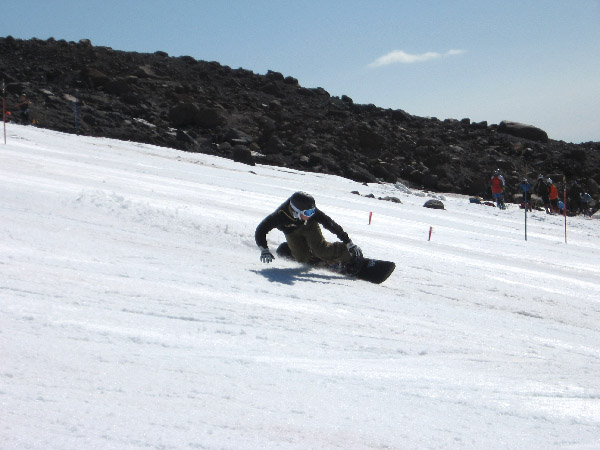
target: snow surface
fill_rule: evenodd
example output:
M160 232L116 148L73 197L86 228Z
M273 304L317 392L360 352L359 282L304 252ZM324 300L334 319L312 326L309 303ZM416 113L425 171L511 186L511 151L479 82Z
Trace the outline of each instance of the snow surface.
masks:
M76 136L9 124L7 145L0 144L0 449L419 449L442 448L513 449L600 449L600 220L568 218L568 243L564 243L564 218L539 212L528 215L528 242L524 238L524 212L513 205L506 211L470 203L464 196L445 195L446 211L423 208L426 194L393 185L364 185L341 178L260 165L253 167L219 158L128 142ZM256 225L297 189L313 193L319 207L341 224L366 255L395 261L398 269L383 285L374 285L277 259L270 265L261 264L253 236ZM400 197L402 205L365 196L370 194ZM273 248L285 238L276 229L267 236Z

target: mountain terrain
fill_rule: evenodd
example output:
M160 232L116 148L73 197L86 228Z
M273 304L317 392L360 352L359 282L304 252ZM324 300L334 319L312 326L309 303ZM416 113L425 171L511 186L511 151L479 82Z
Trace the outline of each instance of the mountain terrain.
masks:
M412 187L433 191L489 197L489 179L494 169L500 169L507 180L506 197L511 200L526 172L531 183L541 174L561 183L578 181L596 200L600 200L600 142L570 143L551 139L545 131L533 125L506 120L498 124L472 121L468 118L419 117L400 109L384 109L372 104L356 104L349 96L334 97L321 87L302 87L296 78L270 69L264 76L242 68L234 69L216 62L202 61L189 56L172 57L161 51L150 53L127 52L94 45L86 38L77 42L53 39L20 40L9 36L0 39L0 80L4 81L6 102L12 120L19 121L17 105L20 95L25 93L31 103L29 121L40 127L63 132L133 141L223 157L251 165L258 163L344 177L359 182L402 182Z

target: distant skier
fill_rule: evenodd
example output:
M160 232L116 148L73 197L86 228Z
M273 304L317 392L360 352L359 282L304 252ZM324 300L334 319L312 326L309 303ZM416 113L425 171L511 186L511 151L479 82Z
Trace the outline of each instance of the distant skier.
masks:
M270 263L274 258L273 254L268 247L266 235L275 227L284 233L290 251L294 259L301 263L309 263L313 257L324 261L342 263L345 267L346 272L351 274L359 272L362 267L364 260L361 249L353 243L345 231L332 219L316 207L314 198L306 192L296 192L258 225L255 234L255 241L261 251L260 260L265 263ZM327 242L322 233L320 225L337 236L341 242Z
M498 168L494 173L491 178L491 187L492 195L495 200L499 209L506 209L503 192L505 184L504 177L500 174L500 170Z
M542 200L546 213L550 214L550 205L548 185L546 180L542 174L540 174L533 188L534 193L539 196Z
M24 93L19 96L19 102L15 105L19 111L19 118L22 124L31 124L29 116L30 111L29 110L31 102L27 97L28 96Z
M578 181L573 181L569 190L567 194L567 204L568 210L575 214L579 214L583 208L582 207L581 197L584 193L583 188L576 182Z
M551 207L551 212L556 214L560 213L559 202L559 195L558 190L556 186L553 182L551 178L547 178L548 191L549 199Z
M594 207L596 203L596 202L591 196L589 193L583 193L581 196L581 201L580 199L582 213L587 216L590 217L594 214Z

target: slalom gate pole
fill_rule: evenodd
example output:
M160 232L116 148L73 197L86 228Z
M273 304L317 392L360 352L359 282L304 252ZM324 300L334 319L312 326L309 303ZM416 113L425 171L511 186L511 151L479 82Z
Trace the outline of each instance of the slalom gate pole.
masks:
M6 137L6 110L5 91L5 84L3 79L2 84L2 93L3 113L3 118L4 136L4 140L5 146L7 142Z
M526 194L524 191L524 208L525 212L524 219L524 233L525 241L527 241L527 220L528 200L527 202L525 198L526 196L529 201L531 197L531 193L528 191ZM527 166L525 166L525 180L527 183Z
M564 213L564 225L565 243L567 243L567 203L566 182L566 178L567 177L563 176L563 187L564 185L563 192Z
M431 225L429 229L429 234L428 241L432 240L431 239L433 228Z
M369 214L369 219L368 224L371 225L372 217L373 213L371 211Z

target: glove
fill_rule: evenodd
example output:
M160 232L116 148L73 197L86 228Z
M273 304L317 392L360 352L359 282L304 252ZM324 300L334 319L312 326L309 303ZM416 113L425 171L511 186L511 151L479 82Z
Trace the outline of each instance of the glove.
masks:
M273 255L268 248L260 247L261 249L261 253L260 258L261 262L265 263L269 263L273 261L274 257Z
M346 245L349 252L353 257L354 258L361 258L363 257L361 249L357 246L351 241L349 241Z

